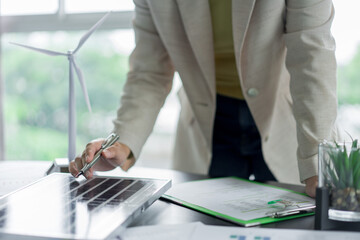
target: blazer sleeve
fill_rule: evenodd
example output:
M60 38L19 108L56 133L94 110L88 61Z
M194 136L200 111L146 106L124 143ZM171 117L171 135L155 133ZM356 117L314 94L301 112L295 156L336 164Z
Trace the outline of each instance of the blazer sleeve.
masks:
M317 175L317 154L319 141L326 139L332 140L334 131L337 109L336 76L335 43L330 31L331 25L334 15L334 10L331 0L287 0L287 5L285 31L285 41L287 49L286 66L291 76L290 85L290 90L293 101L293 110L296 121L298 146L297 154L300 177L301 181L313 176Z
M113 121L114 125L114 130L120 137L119 141L127 145L131 150L135 158L139 156L141 149L152 130L159 112L165 101L165 100L171 89L174 72L174 68L170 58L156 28L156 24L153 20L151 10L147 4L147 0L134 0L135 6L135 16L133 20L133 25L135 36L136 46L129 58L130 69L123 90L119 108L117 112L117 118Z

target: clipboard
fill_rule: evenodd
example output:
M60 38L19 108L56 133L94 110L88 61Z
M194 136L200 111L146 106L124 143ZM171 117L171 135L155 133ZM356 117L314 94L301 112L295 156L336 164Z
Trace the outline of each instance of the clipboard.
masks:
M235 177L227 177L223 178L218 178L194 181L178 184L172 187L166 194L162 195L162 198L172 202L209 215L247 227L287 220L307 216L314 215L315 204L315 200L302 193L266 184L243 179ZM291 204L285 205L290 202L295 204ZM277 203L271 204L275 201Z

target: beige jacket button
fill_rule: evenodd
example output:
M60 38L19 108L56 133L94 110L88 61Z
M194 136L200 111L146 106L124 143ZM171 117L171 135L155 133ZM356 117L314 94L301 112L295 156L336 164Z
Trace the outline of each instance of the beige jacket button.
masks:
M247 92L248 96L250 97L254 97L258 96L259 93L257 89L255 88L249 88Z

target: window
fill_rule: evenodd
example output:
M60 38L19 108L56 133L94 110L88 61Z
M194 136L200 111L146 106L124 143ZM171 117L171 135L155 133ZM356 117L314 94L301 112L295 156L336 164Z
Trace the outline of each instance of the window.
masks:
M359 66L360 62L360 32L355 30L357 27L357 23L360 22L360 16L356 10L360 7L360 2L355 0L347 1L333 0L335 11L335 17L332 28L332 32L335 38L337 46L336 53L338 68L338 92L339 102L338 117L339 123L342 129L347 131L353 138L360 138L360 70Z
M80 153L87 142L91 139L107 135L112 128L112 120L115 116L122 85L126 77L127 65L127 58L134 45L134 41L131 28L132 13L134 6L131 0L106 0L98 1L76 0L0 0L1 34L1 74L5 90L4 105L6 160L52 160L58 157L67 157L67 130L68 68L66 59L59 57L50 57L11 45L7 42L12 41L49 49L63 51L74 48L82 34L106 12L110 10L114 11L101 28L95 32L78 53L77 62L83 72L93 109L93 113L88 113L78 82L75 83L76 91L78 131L77 150ZM339 122L355 139L360 137L360 62L360 32L356 31L360 16L357 12L360 6L360 2L356 0L345 1L333 0L336 13L332 31L337 43L336 57L338 62L339 102ZM181 84L177 76L171 95L157 121L153 134L147 142L140 160L137 165L159 166L160 167L169 166L167 159L171 158L172 143L179 109L175 94Z
M102 0L100 5L99 1L77 0L65 0L65 11L69 13L97 12L113 10L111 11L130 11L134 9L134 5L132 1L130 0Z
M77 124L77 152L80 154L87 142L95 138L104 137L113 129L112 121L116 116L116 111L128 68L128 57L134 46L133 32L131 28L132 11L134 6L131 0L105 0L101 1L65 0L48 1L1 0L1 11L4 28L1 42L2 50L2 72L5 88L4 106L6 155L6 160L47 160L51 161L58 157L67 157L68 91L68 62L66 57L53 57L34 52L8 43L15 42L56 51L65 52L70 49L74 49L82 35L90 27L109 10L114 11L100 29L93 34L77 54L76 60L83 73L92 106L92 113L88 112L78 81L75 77ZM142 156L136 165L167 167L170 163L172 144L179 108L176 98L175 93L179 86L179 80L176 80L174 88L162 111L154 128L154 132L144 147ZM26 5L27 1L37 7L32 8ZM61 21L61 19L72 19L72 21ZM11 16L11 24L7 24L8 20ZM62 17L58 16L63 8Z
M58 0L31 0L27 1L23 0L1 0L0 5L1 15L24 15L45 14L51 14L55 13L58 9Z
M60 156L64 158L67 154L68 95L68 60L64 57L53 57L45 55L9 44L10 40L37 47L64 52L75 47L83 32L70 33L64 32L35 32L27 34L6 34L3 38L3 68L6 92L4 104L6 126L5 130L7 159L38 160L53 159ZM77 152L81 152L87 142L92 139L107 135L112 129L112 120L117 109L122 86L125 80L127 69L127 57L134 43L118 41L121 39L132 39L131 30L115 30L113 31L100 31L93 35L79 51L76 56L76 60L83 73L93 110L93 114L88 112L80 86L77 78L75 78L78 145ZM21 144L23 151L17 150ZM98 48L99 42L104 47Z

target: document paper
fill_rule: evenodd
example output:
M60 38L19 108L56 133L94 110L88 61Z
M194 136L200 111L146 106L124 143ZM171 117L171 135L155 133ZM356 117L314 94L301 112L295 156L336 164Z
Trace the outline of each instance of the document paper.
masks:
M113 240L117 239L126 240L176 240L285 240L319 240L323 239L330 240L358 240L360 237L360 233L355 232L333 231L304 230L290 229L278 229L256 228L245 228L221 226L215 226L205 225L200 222L193 222L184 224L164 225L144 226L128 228Z
M192 236L189 240L257 240L305 240L303 239L310 240L340 240L357 240L360 238L360 234L354 232L332 231L301 230L279 229L251 228L228 227L218 226L198 225Z
M315 203L313 199L302 194L268 185L232 177L230 178L220 178L205 180L195 181L176 185L168 191L164 197L170 200L179 202L184 205L215 215L222 216L231 220L237 219L242 223L252 220L267 217L273 213L296 208L307 205L314 205ZM287 205L279 203L273 204L268 203L279 200L293 204Z

